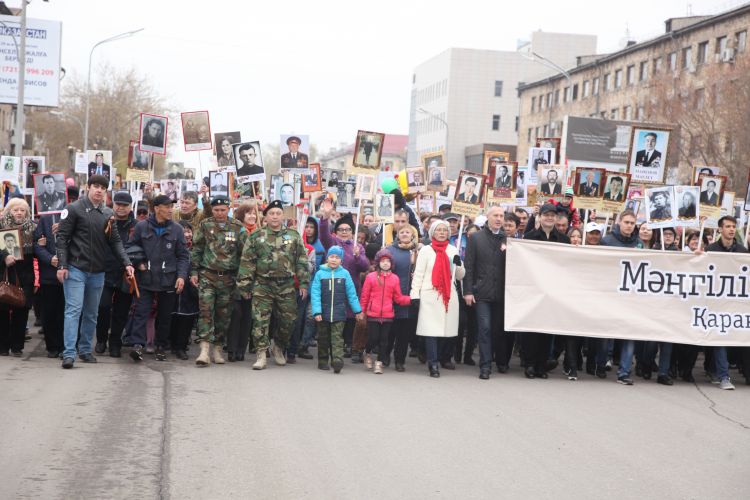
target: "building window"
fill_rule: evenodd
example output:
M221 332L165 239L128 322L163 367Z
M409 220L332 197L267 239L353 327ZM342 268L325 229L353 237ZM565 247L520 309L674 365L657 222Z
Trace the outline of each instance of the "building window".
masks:
M627 67L626 79L627 85L631 86L635 84L635 65L631 65Z
M701 65L707 63L708 51L708 41L698 43L697 58L697 65Z
M600 82L599 77L595 77L593 80L592 96L593 95L598 95L599 93L599 86Z
M619 118L619 109L612 109L610 113L610 118L613 120L618 120Z
M705 90L704 88L700 88L695 90L695 96L694 105L695 109L700 110L704 108L705 102Z
M681 54L681 67L683 70L688 69L692 66L692 48L693 47L689 46L682 49Z
M545 109L545 101L544 96L543 94L539 96L539 110L541 111Z
M671 52L668 57L669 63L669 70L672 71L676 71L677 67L677 53L675 52Z
M516 116L515 119L514 131L517 133L519 130L519 116Z
M736 41L736 48L737 52L744 52L746 48L747 40L747 30L735 33Z
M727 36L720 36L722 37L717 37L715 43L715 53L719 55L720 56L723 54L727 47L727 40L728 42Z
M623 109L623 119L626 120L632 120L632 107L630 106L624 106Z
M610 85L611 85L610 82L611 78L609 73L604 75L603 85L604 89L602 89L606 92L610 90L611 90Z
M558 88L554 93L554 102L555 106L559 106L560 102L560 91Z
M618 89L622 87L622 70L619 69L615 71L615 88Z
M549 137L548 132L548 125L544 125L543 128L543 137Z
M503 81L495 81L494 92L494 96L498 97L502 97L503 83Z
M572 100L574 101L578 99L578 94L579 84L575 84L573 85L572 96Z
M568 102L571 100L570 87L565 87L563 90L563 102Z
M500 129L500 115L493 115L492 118L492 131L496 131Z
M532 137L532 128L528 128L527 135L527 142L530 142Z
M582 94L582 98L587 98L590 94L590 81L587 80L583 82Z
M644 120L645 116L645 110L644 106L639 106L637 107L636 118L639 122L640 121Z
M536 98L534 95L531 100L531 112L534 112L535 110L536 102Z
M648 78L648 61L643 61L640 63L639 72L639 81L644 82L642 81L646 81Z
M553 100L552 102L553 97L553 93L551 92L550 91L547 95L547 108L552 108L553 104Z
M662 59L663 58L659 57L653 59L653 73L656 74L660 72L662 68Z

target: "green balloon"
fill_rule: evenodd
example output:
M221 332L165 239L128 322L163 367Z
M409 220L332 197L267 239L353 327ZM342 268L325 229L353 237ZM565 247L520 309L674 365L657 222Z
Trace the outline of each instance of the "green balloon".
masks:
M383 193L388 194L392 191L396 189L398 189L398 182L393 178L388 178L384 180L383 181L381 185L381 186Z

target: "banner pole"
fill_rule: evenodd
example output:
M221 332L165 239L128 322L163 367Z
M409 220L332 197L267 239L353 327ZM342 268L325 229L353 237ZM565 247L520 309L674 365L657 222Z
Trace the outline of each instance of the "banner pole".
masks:
M360 221L361 199L360 203L357 207L356 218L355 222L354 239L355 243L357 242L358 232L359 225ZM383 232L383 242L385 242L385 232Z
M461 244L462 234L464 226L465 215L462 214L461 217L460 224L457 241L457 247L459 258L461 254ZM455 282L456 266L453 267L452 278L452 282Z
M586 226L588 225L589 217L589 209L586 209L585 211L584 226L583 231L582 246L586 246Z
M609 215L607 215L604 226L602 230L602 239L606 234L609 222Z
M749 218L747 212L745 212L746 217L745 236L744 243L746 247L748 243L748 238L750 235L750 216Z
M699 242L699 248L700 248L705 251L705 248L703 248L703 240L702 240L704 233L704 227L705 221L701 221L700 227Z
M663 227L661 227L660 230L661 248L662 251L665 251L664 234Z

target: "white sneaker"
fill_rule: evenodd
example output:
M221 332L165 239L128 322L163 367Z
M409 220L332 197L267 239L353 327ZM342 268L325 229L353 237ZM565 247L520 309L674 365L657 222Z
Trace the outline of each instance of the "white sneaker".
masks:
M723 390L734 390L735 386L731 383L730 379L726 378L721 380L719 384L719 388Z

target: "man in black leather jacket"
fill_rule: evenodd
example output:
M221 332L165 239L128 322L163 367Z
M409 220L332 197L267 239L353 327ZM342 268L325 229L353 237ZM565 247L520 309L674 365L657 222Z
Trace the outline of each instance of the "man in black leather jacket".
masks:
M62 367L68 369L73 367L77 351L81 360L86 363L95 363L96 359L92 353L92 342L96 326L98 307L104 282L106 253L111 250L124 266L128 275L133 276L133 268L126 254L118 231L113 229L114 221L113 211L105 205L106 192L109 182L104 176L92 175L88 181L88 187L86 195L63 210L56 243L58 262L57 278L63 284L66 301L65 312L64 341L65 346ZM76 349L80 323L80 340Z

